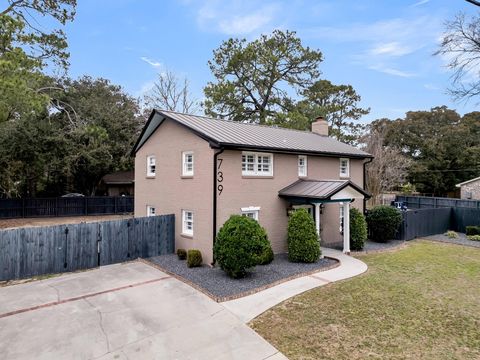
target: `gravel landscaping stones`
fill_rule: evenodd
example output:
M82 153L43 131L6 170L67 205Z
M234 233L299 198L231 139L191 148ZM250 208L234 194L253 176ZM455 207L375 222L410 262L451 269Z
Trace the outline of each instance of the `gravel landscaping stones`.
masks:
M218 267L210 267L206 265L196 268L188 268L185 261L178 260L177 256L173 254L171 255L165 255L149 258L148 261L160 267L165 271L185 280L218 301L223 301L247 295L271 286L284 280L319 271L328 269L336 266L338 261L328 258L321 259L315 263L310 264L289 262L287 254L276 254L273 262L268 265L259 265L252 269L245 278L237 279L233 279L229 277Z
M359 251L352 251L352 253L364 253L379 252L394 249L403 245L406 242L403 240L390 240L387 242L383 243L367 240L365 243L363 250ZM343 244L342 246L336 247L336 249L342 251L343 249Z
M423 237L425 239L436 241L444 242L462 245L480 248L480 241L476 241L468 240L466 236L466 234L460 233L456 233L458 234L458 238L450 238L444 234L440 234Z

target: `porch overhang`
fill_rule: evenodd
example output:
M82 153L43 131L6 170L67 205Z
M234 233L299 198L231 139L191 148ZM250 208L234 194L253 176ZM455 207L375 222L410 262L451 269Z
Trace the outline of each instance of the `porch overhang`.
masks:
M368 199L372 196L359 186L349 180L303 180L301 179L280 190L278 194L280 197L288 199L293 202L304 203L309 203L313 204L318 203L341 202L350 201L357 198Z

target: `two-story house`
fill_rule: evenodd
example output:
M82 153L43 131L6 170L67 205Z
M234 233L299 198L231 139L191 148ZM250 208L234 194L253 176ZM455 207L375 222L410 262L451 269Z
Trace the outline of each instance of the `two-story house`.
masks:
M363 211L368 193L364 190L365 178L365 165L373 157L366 152L328 137L328 123L320 117L312 125L312 132L301 131L222 120L167 111L153 110L133 150L135 157L135 216L149 216L171 213L175 214L175 236L176 248L196 248L201 250L206 264L213 261L212 249L216 233L231 214L240 214L256 219L266 230L274 252L286 252L286 247L288 212L300 207L306 208L314 219L323 246L343 245L345 252L349 252L349 210L351 205Z

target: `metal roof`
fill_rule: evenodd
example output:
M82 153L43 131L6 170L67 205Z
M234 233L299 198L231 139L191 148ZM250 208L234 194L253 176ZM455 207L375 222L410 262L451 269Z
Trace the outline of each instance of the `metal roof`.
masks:
M257 150L283 151L290 152L327 154L339 156L346 156L364 158L373 156L352 146L345 144L327 136L323 136L312 132L289 129L216 119L202 116L184 114L176 112L161 110L154 110L143 130L133 150L135 153L146 142L149 137L161 124L166 119L170 119L190 129L203 138L214 143L219 146L242 148Z
M366 197L371 197L368 193L359 186L348 180L297 180L297 181L279 191L279 196L284 197L299 197L304 198L327 199L348 186L352 187Z

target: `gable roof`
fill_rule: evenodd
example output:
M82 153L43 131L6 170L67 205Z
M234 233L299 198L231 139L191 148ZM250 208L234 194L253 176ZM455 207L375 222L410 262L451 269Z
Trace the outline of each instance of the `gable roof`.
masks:
M133 169L128 171L118 171L113 173L107 174L102 177L102 181L106 184L133 184L134 180L134 173Z
M455 187L460 187L467 184L472 182L479 181L480 179L480 177L476 177L478 178L474 178L463 182L455 185L457 186Z
M189 129L216 147L287 152L320 154L334 156L344 156L362 158L372 157L371 155L350 145L345 144L327 136L323 136L312 132L296 130L216 119L202 116L183 114L178 112L153 110L137 142L132 150L132 154L136 153L147 140L167 118Z
M327 199L349 186L367 198L371 198L371 195L356 184L348 180L306 180L300 179L279 191L279 197L294 197L316 199Z

